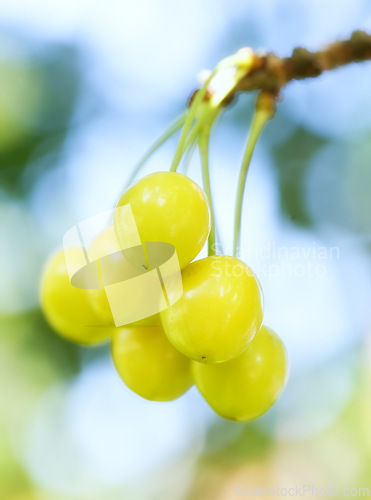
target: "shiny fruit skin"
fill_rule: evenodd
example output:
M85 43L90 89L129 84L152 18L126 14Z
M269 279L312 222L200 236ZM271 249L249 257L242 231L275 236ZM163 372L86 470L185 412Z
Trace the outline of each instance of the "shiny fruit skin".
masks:
M49 260L44 271L41 282L41 302L43 311L50 325L62 336L72 341L82 344L92 344L101 342L108 339L112 334L114 329L106 326L105 322L101 320L92 307L91 304L90 290L78 288L73 286L70 281L67 269L65 255L65 251L60 251ZM68 250L68 257L71 259L77 258L81 251L72 248Z
M189 389L193 383L191 375L190 360L179 353L168 341L161 327L153 327L129 328L125 327L117 329L113 338L111 350L114 363L120 376L128 387L142 397L154 401L168 401L176 399Z
M196 257L204 245L210 232L210 220L209 209L205 194L197 184L186 176L175 172L158 172L144 177L126 191L119 200L118 207L123 205L130 204L142 243L149 242L164 242L172 244L176 249L180 266L184 267ZM120 211L116 211L114 219L115 232L120 242L125 240L125 229L120 218Z
M264 414L277 400L285 384L288 370L288 359L284 344L275 332L264 325L242 355L228 362L216 365L206 365L196 362L192 362L192 371L195 383L203 396L217 414L225 418L238 421L250 421Z
M89 291L91 306L103 324L110 326L114 326L114 322L113 317L106 293L102 285L102 288ZM117 247L116 238L113 225L110 225L99 234L90 245L89 250L92 254L103 255L109 256L117 251ZM131 323L124 326L128 327L153 326L161 324L159 313ZM123 298L123 305L125 302Z
M236 258L227 256L212 256L192 263L182 271L183 289L183 296L175 303L161 313L161 319L166 334L175 347L183 354L197 361L209 364L228 361L240 355L259 330L262 323L263 314L262 309L260 288L254 276L248 266Z

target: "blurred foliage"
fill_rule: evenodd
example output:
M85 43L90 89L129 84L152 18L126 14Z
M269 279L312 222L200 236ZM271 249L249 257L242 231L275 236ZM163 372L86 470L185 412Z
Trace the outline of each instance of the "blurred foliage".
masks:
M20 59L0 58L0 185L12 195L23 196L32 189L34 183L43 173L46 168L52 168L61 153L81 91L82 77L78 51L74 47L64 46L50 46L40 53L30 53ZM46 157L52 153L53 164L45 160L40 170L40 162L32 162L41 156ZM27 178L22 177L27 167Z
M7 436L0 433L0 468L1 472L0 479L0 492L1 498L8 499L14 498L23 493L32 490L32 484L25 471L18 462L14 456L12 448L7 440Z
M316 134L301 126L297 126L289 136L278 145L272 148L272 153L275 167L277 168L280 194L280 202L282 211L293 223L303 226L310 226L314 224L307 210L304 195L306 180L306 176L310 167L312 157L318 152L320 148L326 144L326 139L321 136Z
M239 464L247 462L251 460L262 459L268 454L274 442L272 435L264 432L257 422L242 424L231 422L223 419L219 419L208 431L203 461L207 463L217 463L222 464L227 467L234 467Z
M0 316L1 348L12 350L18 359L25 358L30 358L30 364L37 356L48 361L61 378L78 373L80 367L79 352L80 348L76 344L68 342L57 335L49 326L40 310L37 310L8 316Z
M31 488L31 483L25 472L14 453L14 441L23 428L34 406L45 389L58 379L72 376L77 373L80 367L78 352L79 348L60 339L50 328L46 323L40 311L32 311L23 314L8 316L0 316L0 470L0 498L8 499L27 491Z

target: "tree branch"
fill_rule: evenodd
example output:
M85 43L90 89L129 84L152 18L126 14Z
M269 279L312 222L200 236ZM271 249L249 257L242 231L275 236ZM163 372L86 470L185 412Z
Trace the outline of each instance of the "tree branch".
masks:
M299 80L319 76L325 71L337 68L350 63L371 60L371 35L363 31L354 31L348 40L338 41L329 45L322 50L315 52L311 52L301 47L294 49L291 57L281 58L272 53L268 53L264 55L256 54L256 59L253 69L248 72L239 81L223 101L227 105L232 100L236 93L243 91L248 91L260 89L269 91L275 94L284 86L292 80Z

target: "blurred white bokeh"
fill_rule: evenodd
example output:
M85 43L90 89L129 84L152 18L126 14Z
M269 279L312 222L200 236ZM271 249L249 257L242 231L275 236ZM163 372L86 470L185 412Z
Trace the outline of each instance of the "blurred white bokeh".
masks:
M117 488L135 492L135 498L157 499L161 489L174 490L174 498L184 498L184 488L193 472L193 466L203 447L205 424L208 417L206 412L198 408L198 396L193 389L183 397L170 403L157 403L144 400L126 388L114 370L111 363L103 361L88 365L71 385L54 386L44 394L29 423L25 438L19 448L21 459L34 480L42 487L62 494L86 498L100 498L104 491ZM142 477L149 479L143 484Z

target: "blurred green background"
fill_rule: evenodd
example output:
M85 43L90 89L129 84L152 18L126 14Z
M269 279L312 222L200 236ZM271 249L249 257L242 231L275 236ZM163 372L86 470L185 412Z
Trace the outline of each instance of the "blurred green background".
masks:
M198 84L196 74L242 46L263 47L285 56L297 45L313 49L359 29L371 29L371 6L367 0L322 0L212 1L175 3L168 0L108 0L104 2L79 0L14 0L0 3L0 498L6 500L229 500L248 492L246 488L285 488L309 486L308 496L316 496L316 489L353 489L349 496L363 496L358 488L371 488L371 101L370 97L371 63L345 67L316 79L293 83L284 89L278 111L259 143L248 178L244 208L242 256L258 275L265 294L265 322L279 333L289 348L291 376L283 397L265 416L250 424L231 423L215 416L194 389L173 403L147 403L125 388L114 371L107 346L83 349L60 338L47 326L39 307L38 287L42 267L49 252L62 245L64 231L82 219L114 207L133 166L157 135L183 110L188 96ZM243 95L226 111L211 143L211 172L217 215L226 252L232 251L232 206L243 147L256 96ZM172 141L152 158L145 171L168 170L175 145ZM188 174L201 183L198 160L194 157Z

